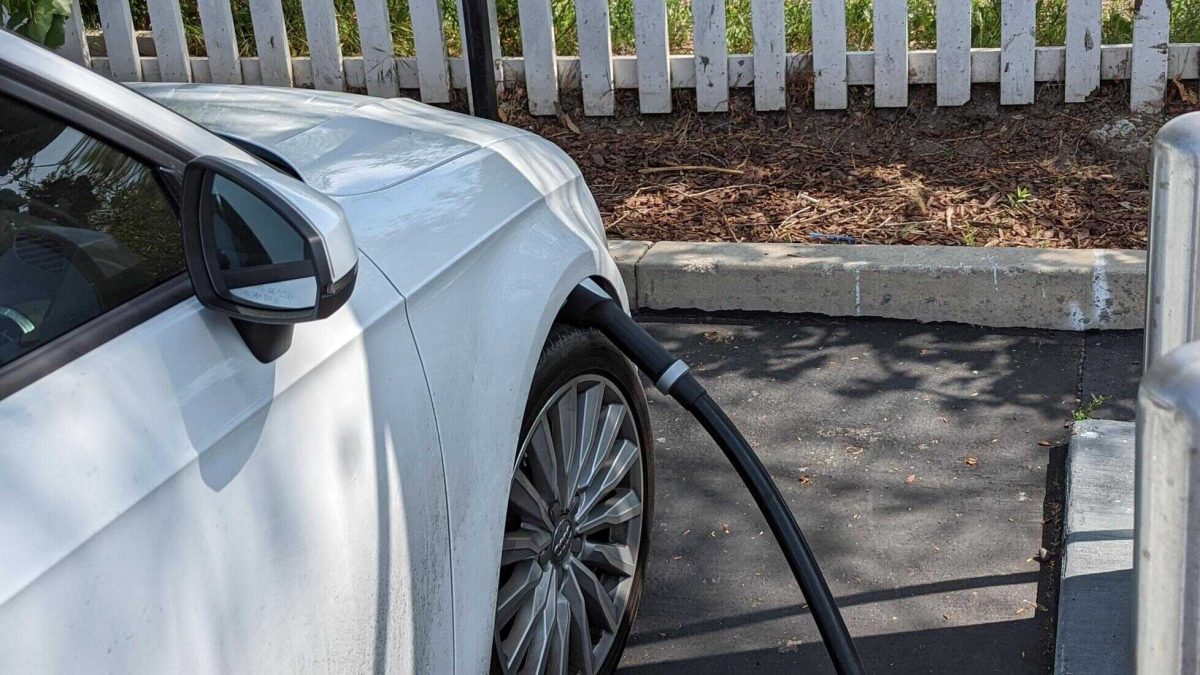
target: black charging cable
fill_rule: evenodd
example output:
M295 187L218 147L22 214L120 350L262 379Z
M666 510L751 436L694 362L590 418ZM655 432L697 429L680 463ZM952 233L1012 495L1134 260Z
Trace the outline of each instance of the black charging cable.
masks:
M686 364L672 355L633 320L609 294L593 281L587 280L571 291L564 308L564 315L573 325L597 328L646 375L652 380L659 391L672 397L697 419L722 450L753 496L786 558L808 604L836 671L843 674L859 674L865 671L839 610L812 552L790 510L764 466L736 427L691 374Z

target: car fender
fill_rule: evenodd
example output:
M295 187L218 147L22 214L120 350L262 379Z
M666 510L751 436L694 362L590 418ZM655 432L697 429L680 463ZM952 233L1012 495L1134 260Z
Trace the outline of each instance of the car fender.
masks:
M540 353L566 295L584 278L600 278L628 304L619 271L608 253L598 210L576 166L562 151L544 139L532 136L505 140L374 197L343 200L362 250L386 273L406 299L411 323L434 403L445 468L453 569L456 673L486 672L489 666L496 587L505 512L521 421Z

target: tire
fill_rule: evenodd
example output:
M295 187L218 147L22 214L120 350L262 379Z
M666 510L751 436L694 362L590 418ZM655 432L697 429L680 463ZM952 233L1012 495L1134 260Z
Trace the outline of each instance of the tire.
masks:
M541 355L525 410L506 519L492 654L492 672L611 673L616 670L640 602L648 556L653 507L653 446L645 395L635 369L599 331L555 327ZM550 456L569 458L566 462L550 461ZM587 634L586 648L580 635ZM612 604L603 602L601 591Z

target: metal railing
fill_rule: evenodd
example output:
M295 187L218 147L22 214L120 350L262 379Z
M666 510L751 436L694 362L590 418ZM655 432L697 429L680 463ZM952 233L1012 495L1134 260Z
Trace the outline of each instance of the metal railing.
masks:
M1200 416L1200 272L1196 263L1200 249L1200 112L1173 119L1157 134L1154 150L1144 366L1147 370L1138 393L1134 567L1135 574L1134 635L1136 673L1200 673Z

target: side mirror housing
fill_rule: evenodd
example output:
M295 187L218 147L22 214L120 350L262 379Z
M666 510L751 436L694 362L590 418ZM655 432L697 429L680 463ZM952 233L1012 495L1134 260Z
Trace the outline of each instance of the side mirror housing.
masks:
M198 299L207 307L230 316L257 357L264 362L277 358L290 345L291 327L294 323L324 319L348 301L356 281L358 255L352 232L339 204L295 179L266 166L206 155L190 162L184 172L181 205L184 251L190 277ZM266 326L288 326L288 330L266 330Z

